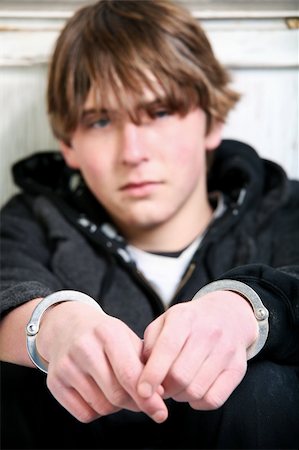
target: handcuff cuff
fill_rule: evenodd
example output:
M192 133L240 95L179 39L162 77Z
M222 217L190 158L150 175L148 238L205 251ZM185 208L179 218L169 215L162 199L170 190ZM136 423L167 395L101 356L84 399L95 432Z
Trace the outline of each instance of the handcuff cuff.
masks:
M269 325L268 320L269 316L269 312L263 304L259 296L251 287L244 283L239 281L227 279L215 281L201 288L194 296L192 300L196 300L209 293L217 291L232 291L242 296L251 306L258 325L259 334L257 339L247 349L247 360L251 359L258 354L265 344L269 331Z
M54 305L68 301L78 301L82 303L89 304L98 308L104 313L104 312L98 303L91 297L81 292L72 290L61 290L47 296L39 302L34 310L26 327L27 342L27 350L30 358L34 365L42 371L46 373L48 372L48 363L41 356L38 352L36 346L36 337L39 331L42 317L47 310Z

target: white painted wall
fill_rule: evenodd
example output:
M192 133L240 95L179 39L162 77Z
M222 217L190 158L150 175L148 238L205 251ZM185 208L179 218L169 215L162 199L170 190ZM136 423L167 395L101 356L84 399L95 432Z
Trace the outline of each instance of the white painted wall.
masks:
M299 179L298 114L298 86L299 82L298 67L298 29L289 29L285 18L294 15L292 0L283 2L273 1L275 8L269 10L270 1L250 2L217 2L222 8L215 9L216 0L186 0L196 17L200 18L210 38L216 53L221 61L231 69L235 87L243 94L242 100L231 114L224 130L225 137L240 139L254 146L260 154L281 164L290 176ZM30 5L24 0L7 2L0 0L0 155L1 159L0 172L0 204L6 201L15 190L10 175L10 165L20 158L36 151L58 147L48 125L45 107L45 91L48 59L55 40L62 25L79 1L48 2L44 0ZM268 7L262 10L263 2ZM281 3L284 9L278 7Z

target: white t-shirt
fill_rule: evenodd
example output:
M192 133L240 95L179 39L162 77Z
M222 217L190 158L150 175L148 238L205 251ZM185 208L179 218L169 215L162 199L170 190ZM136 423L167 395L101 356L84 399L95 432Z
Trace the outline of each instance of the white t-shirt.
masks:
M166 256L147 252L130 245L127 248L132 258L135 262L138 268L161 298L166 307L169 305L185 271L194 253L198 247L203 236L198 236L178 257Z

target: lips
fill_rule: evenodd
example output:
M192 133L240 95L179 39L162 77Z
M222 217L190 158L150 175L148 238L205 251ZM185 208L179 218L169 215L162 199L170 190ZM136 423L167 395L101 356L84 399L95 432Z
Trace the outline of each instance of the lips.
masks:
M156 184L156 182L148 181L143 181L141 182L132 182L127 184L122 187L121 186L121 190L124 190L133 188L137 188L152 184Z
M151 194L156 188L162 184L161 182L153 181L141 181L139 182L130 182L124 185L120 188L121 191L131 195L134 196L143 196Z

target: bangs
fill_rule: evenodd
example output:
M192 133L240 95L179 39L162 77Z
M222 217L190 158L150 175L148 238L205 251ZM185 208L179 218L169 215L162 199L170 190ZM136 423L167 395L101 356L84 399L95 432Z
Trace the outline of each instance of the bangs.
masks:
M93 107L97 110L110 110L116 109L120 112L125 114L136 124L140 124L141 115L145 113L150 117L154 117L156 104L162 106L170 113L177 113L182 116L199 103L198 93L193 85L180 85L177 80L170 78L157 67L144 66L144 61L141 62L140 67L132 66L126 68L125 72L117 69L112 61L109 61L110 64L104 64L104 70L99 67L95 67L90 76L88 84L90 86L88 90L85 94L85 99L78 99L79 102L74 110L80 110L82 115L85 100L91 90L93 97Z

